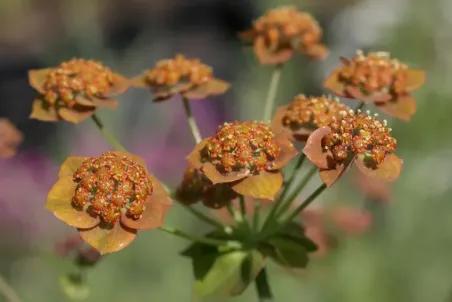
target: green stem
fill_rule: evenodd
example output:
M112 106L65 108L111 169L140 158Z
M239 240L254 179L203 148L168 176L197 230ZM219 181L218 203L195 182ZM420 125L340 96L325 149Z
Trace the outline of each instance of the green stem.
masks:
M265 105L264 113L263 118L264 122L268 121L271 119L275 102L275 100L279 83L283 64L279 64L273 70L269 86L269 88Z
M311 168L300 183L294 190L292 194L288 197L286 201L284 201L282 207L278 213L277 211L276 217L280 217L282 215L289 209L293 202L301 191L302 191L309 182L311 179L313 175L315 175L318 170L317 166L312 166Z
M231 241L226 241L203 237L198 236L186 233L180 230L173 228L162 226L158 228L158 229L165 232L182 238L187 239L191 241L214 246L221 246L228 245L232 247L239 247L240 243L239 242Z
M92 119L110 145L114 147L116 149L123 152L127 152L125 148L121 145L115 137L115 136L110 133L107 129L105 129L104 125L100 119L97 115L93 114L92 117Z
M234 210L233 204L232 202L228 202L226 207L230 215L236 223L241 223L242 221L241 217L235 209Z
M247 229L247 230L251 232L251 227L248 221L247 212L246 210L245 199L243 195L240 195L239 198L240 210L240 214L242 221L242 222Z
M260 272L255 280L256 290L259 298L259 302L273 302L273 297L269 283L267 276L266 268L264 267Z
M215 227L220 229L224 229L225 227L223 224L216 220L210 217L199 211L191 206L187 206L180 203L178 203L182 206L188 211L201 220Z
M262 201L260 200L255 200L254 203L254 207L253 224L253 228L255 232L259 232L260 224L260 214L262 203Z
M324 183L315 191L301 204L288 216L275 232L279 231L281 229L289 223L298 216L299 216L302 211L312 202L328 187Z
M290 187L294 181L296 177L297 173L301 167L306 157L304 153L302 153L299 157L295 167L294 168L291 175L289 179L285 185L283 190L281 194L278 198L278 199L272 208L267 218L264 223L263 230L265 230L271 224L275 217L280 207L283 203L284 199L288 192Z
M188 124L197 145L202 140L202 136L201 135L195 119L194 118L192 114L190 105L188 99L184 97L182 99L186 115Z
M11 302L21 302L21 300L16 292L13 288L14 287L10 286L2 276L0 276L0 291L6 299L6 301Z

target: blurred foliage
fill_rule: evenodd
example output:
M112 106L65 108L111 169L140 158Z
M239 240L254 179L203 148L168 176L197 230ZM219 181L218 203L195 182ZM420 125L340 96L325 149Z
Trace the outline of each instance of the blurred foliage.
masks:
M270 266L270 279L277 301L350 302L448 301L452 287L452 238L451 234L452 152L451 128L452 96L452 63L449 52L451 37L448 20L452 7L447 1L433 0L380 1L368 0L354 1L318 0L289 1L277 0L254 1L259 4L258 12L276 5L293 3L318 15L326 32L326 40L341 45L341 37L335 37L335 22L347 11L359 12L360 8L378 3L388 15L394 3L402 3L405 8L395 23L379 29L380 34L371 47L390 51L401 60L427 70L427 85L414 94L418 101L418 111L411 123L391 121L395 136L399 142L398 154L404 159L404 171L395 186L396 193L392 203L371 205L376 216L373 230L361 238L344 238L340 240L338 249L323 258L314 259L304 272L288 272ZM178 252L187 246L187 242L156 232L143 232L131 246L122 252L106 257L87 277L91 292L87 301L193 301L193 289L194 279L188 259L179 256ZM97 1L80 1L65 1L64 16L68 16L62 29L67 35L46 51L37 51L43 63L50 64L61 59L77 55L86 55L98 58L127 75L139 73L146 66L173 51L177 43L172 40L173 28L165 29L163 22L156 23L119 56L99 42L99 28L94 18ZM59 277L71 271L71 263L48 254L52 247L52 241L61 236L60 224L54 222L55 232L33 241L41 243L30 250L17 244L2 244L0 254L1 271L25 302L66 301L59 287ZM205 36L193 41L186 39L179 43L202 43L208 50L206 56L217 62L219 72L229 73L234 85L236 101L222 105L228 116L236 118L259 118L271 70L257 66L250 51L237 49L236 43L209 43ZM154 131L163 132L175 122L172 114L175 107L140 103L122 105L121 114L105 112L106 123L130 139L132 135L151 141L155 136ZM320 83L323 77L320 66L331 70L340 55L351 55L333 50L330 66L310 63L298 58L285 68L279 94L279 104L286 103L296 94L302 92L308 94L321 93ZM363 199L345 179L339 186L323 196L319 203L332 204L338 202L344 202L360 207ZM168 224L200 232L204 227L177 208L171 213ZM25 18L25 0L2 0L0 4L1 14ZM230 301L256 301L254 288L250 287L244 295ZM385 13L380 16L361 14L360 21L385 19ZM69 130L64 126L60 128L60 141L65 141ZM146 100L146 95L134 91L129 98ZM58 161L65 157L66 148L59 148ZM193 27L190 37L206 32ZM224 51L233 54L221 59ZM21 18L13 24L27 21ZM171 4L181 1L163 1ZM361 24L351 24L359 29ZM40 204L44 200L33 200Z

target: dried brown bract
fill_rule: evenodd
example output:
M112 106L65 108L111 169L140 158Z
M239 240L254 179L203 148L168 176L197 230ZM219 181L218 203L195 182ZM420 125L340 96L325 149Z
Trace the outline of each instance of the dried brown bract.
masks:
M425 82L425 72L421 70L411 69L390 56L388 52L369 52L366 56L362 51L358 51L356 56L350 60L341 58L343 66L335 69L329 77L324 83L324 87L330 90L339 96L357 99L366 103L375 103L383 112L402 120L409 121L416 111L416 103L410 92L423 86Z
M320 43L322 36L322 30L315 19L308 13L297 10L297 8L290 6L269 10L266 14L255 21L252 29L239 33L239 36L246 41L253 43L256 56L261 64L280 64L289 60L295 52L299 52L313 59L324 59L328 53L326 46Z
M119 94L127 90L129 85L129 81L123 77L113 72L101 63L93 60L77 59L73 59L65 62L54 68L34 70L29 70L29 81L31 86L38 91L39 95L34 101L32 111L30 118L50 122L54 122L64 120L73 123L78 123L92 116L97 108L117 108L117 101L112 99L111 96Z
M149 88L154 94L154 101L162 101L167 100L178 94L190 100L197 99L202 99L210 96L223 94L230 86L227 82L217 79L213 77L213 71L211 67L204 64L198 59L189 59L180 54L172 59L166 59L158 61L155 67L146 71L141 75L132 80L132 86L143 88Z

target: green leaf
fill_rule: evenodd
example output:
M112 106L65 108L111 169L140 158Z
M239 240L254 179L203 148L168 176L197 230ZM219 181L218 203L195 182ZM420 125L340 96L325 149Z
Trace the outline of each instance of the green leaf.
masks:
M265 258L258 250L234 250L214 247L198 243L194 243L180 254L184 256L192 259L193 272L195 277L195 294L197 298L214 297L227 297L239 295L243 292L254 279L265 264Z
M282 231L270 238L261 246L260 250L265 254L269 256L277 263L285 267L298 268L305 268L307 265L309 260L308 253L318 250L316 244L311 240L305 236L303 227L295 223L291 223L285 227Z
M90 293L90 289L88 285L84 282L80 274L68 274L60 277L60 286L62 290L69 299L75 301L83 301L87 299Z
M293 222L292 222L288 224L287 224L285 228L280 232L279 231L278 236L291 240L293 240L305 246L305 247L308 252L312 252L317 251L318 248L316 244L310 239L305 235L305 228L301 225L297 223Z
M193 264L196 279L195 284L195 292L197 297L204 297L219 296L224 297L235 296L243 293L264 265L264 258L262 254L257 251L242 251L239 250L213 255L209 257L194 259Z

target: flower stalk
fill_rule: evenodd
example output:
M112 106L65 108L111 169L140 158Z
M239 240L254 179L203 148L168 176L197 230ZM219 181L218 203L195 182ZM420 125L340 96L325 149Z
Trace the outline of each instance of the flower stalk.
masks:
M98 127L102 134L109 143L112 146L118 150L123 152L127 152L127 151L121 143L116 139L114 135L113 135L107 130L102 122L99 117L95 114L93 114L91 118L96 125Z
M200 131L198 127L195 119L192 114L191 107L187 98L183 97L182 100L184 107L185 112L187 119L188 124L192 133L194 139L196 143L197 144L201 142L202 138Z
M12 286L7 283L5 279L1 276L0 277L0 291L6 299L6 301L13 302L21 302L21 300L17 293L16 292L12 287Z
M255 281L256 289L259 298L259 302L273 302L273 297L268 279L267 275L267 271L265 267L260 271Z
M179 237L186 239L191 241L213 246L227 246L237 248L241 246L242 245L238 242L234 241L225 241L213 239L212 238L202 237L186 233L178 229L169 227L162 226L158 228L158 229L166 233Z
M263 118L264 121L268 121L271 119L273 110L274 108L276 96L280 80L283 65L281 64L277 64L273 70L271 77L270 84L269 88L265 105L264 113Z

